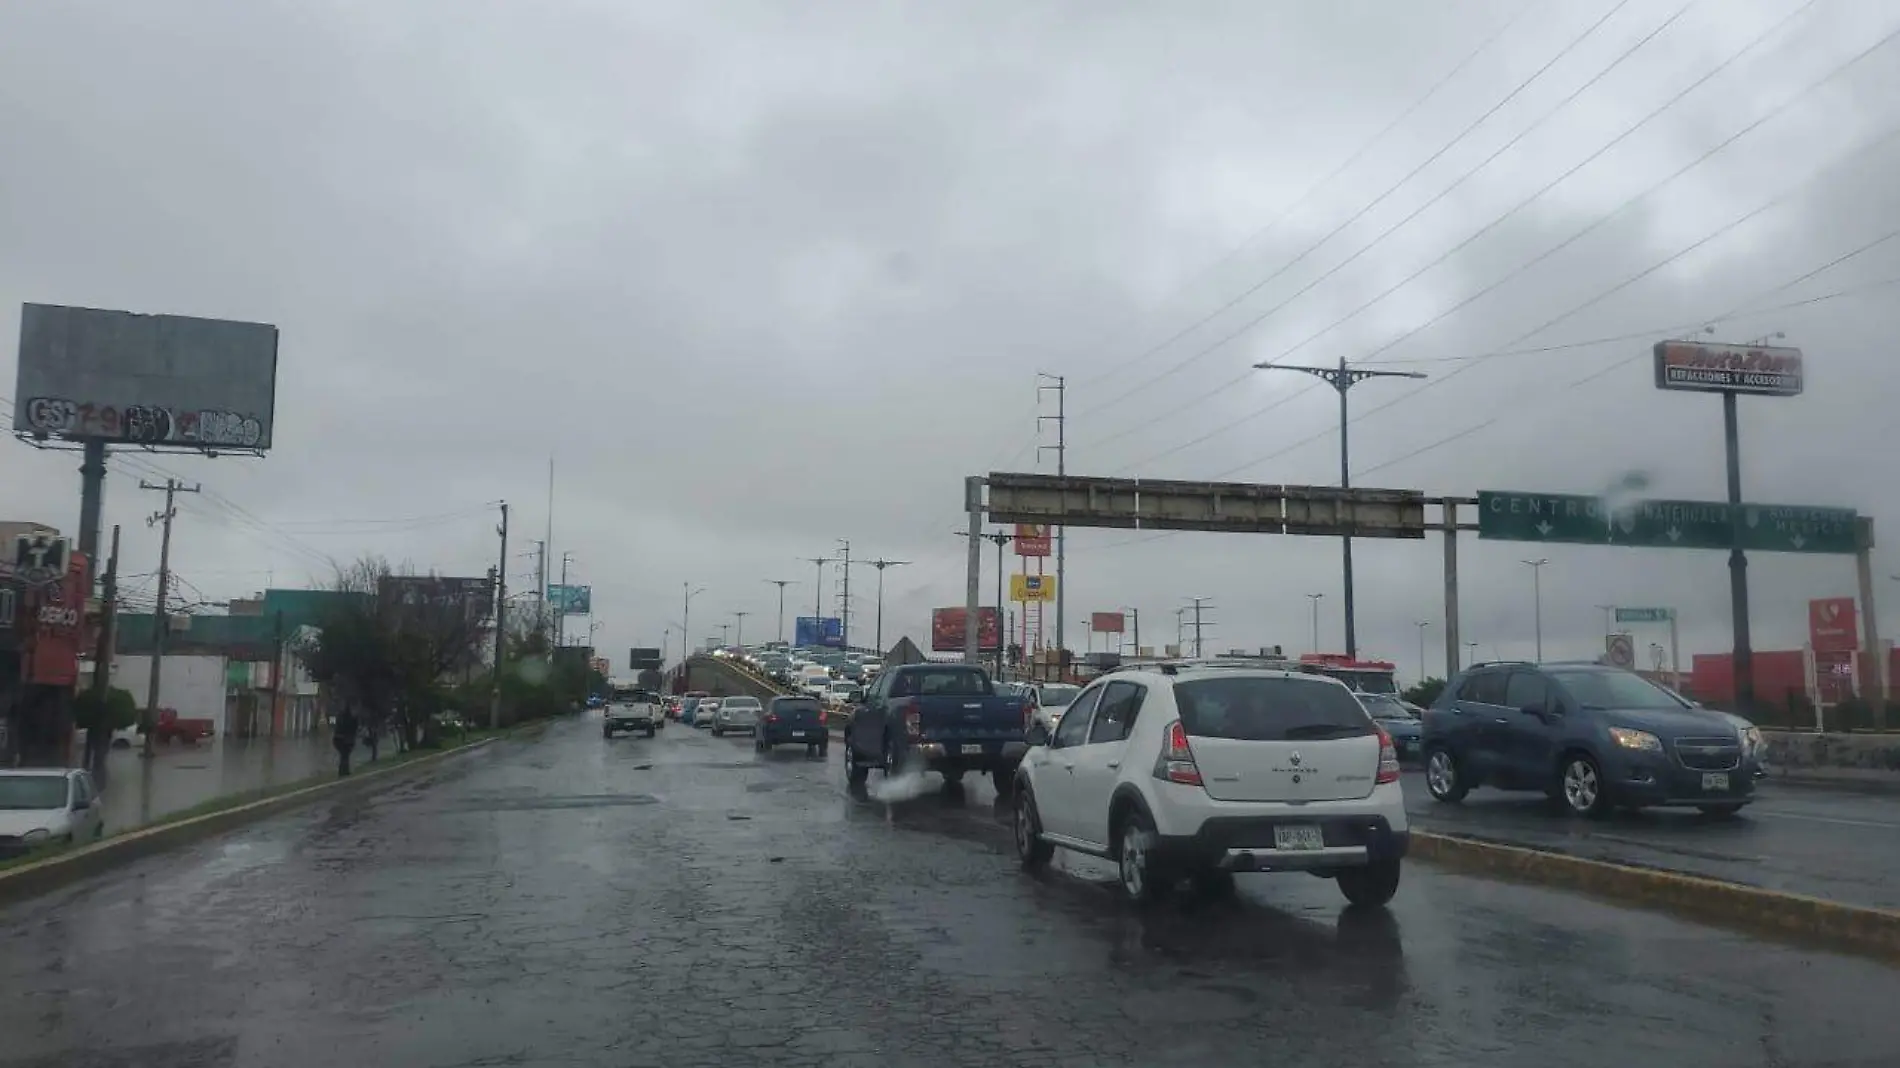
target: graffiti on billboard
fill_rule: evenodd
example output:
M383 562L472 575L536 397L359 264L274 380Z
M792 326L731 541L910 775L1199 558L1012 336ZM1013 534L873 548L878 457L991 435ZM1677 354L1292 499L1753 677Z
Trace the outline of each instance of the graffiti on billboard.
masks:
M960 607L933 609L932 618L932 649L936 652L958 652L964 649L967 609ZM997 608L992 607L978 608L977 625L978 650L993 652L1000 648L1000 628Z
M26 400L26 428L34 433L78 439L153 445L165 444L207 447L258 448L265 424L257 416L219 409L180 410L148 405L131 405L123 408L60 397L37 397Z

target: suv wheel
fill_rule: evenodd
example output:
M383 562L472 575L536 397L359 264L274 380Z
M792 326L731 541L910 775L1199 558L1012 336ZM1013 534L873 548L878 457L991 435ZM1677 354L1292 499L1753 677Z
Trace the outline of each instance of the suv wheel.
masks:
M1048 864L1054 854L1054 847L1042 839L1039 814L1032 794L1026 789L1018 793L1015 806L1014 823L1015 840L1020 861L1024 869L1031 871L1040 870Z
M1387 904L1396 893L1400 880L1401 865L1397 859L1386 858L1372 861L1365 866L1344 869L1335 877L1340 890L1353 906L1378 907Z
M1607 814L1610 808L1604 781L1599 767L1592 757L1583 753L1571 753L1564 759L1560 773L1561 797L1567 809L1575 815L1590 817L1599 817Z
M1469 789L1459 771L1456 759L1447 749L1434 748L1427 754L1425 771L1428 791L1434 799L1442 802L1455 803L1462 801Z
M862 788L868 780L869 769L861 763L856 748L848 733L844 738L844 764L848 784L855 788Z
M1122 828L1117 856L1120 883L1124 894L1131 903L1138 905L1152 904L1164 898L1171 884L1157 864L1154 855L1155 835L1149 819L1137 810L1127 817Z

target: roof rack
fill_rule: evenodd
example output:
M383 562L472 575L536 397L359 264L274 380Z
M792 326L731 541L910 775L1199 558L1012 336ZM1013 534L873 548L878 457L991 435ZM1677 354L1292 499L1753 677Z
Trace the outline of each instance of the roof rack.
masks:
M1481 667L1522 666L1534 667L1539 665L1531 661L1530 660L1501 660L1476 662L1468 665L1468 669Z

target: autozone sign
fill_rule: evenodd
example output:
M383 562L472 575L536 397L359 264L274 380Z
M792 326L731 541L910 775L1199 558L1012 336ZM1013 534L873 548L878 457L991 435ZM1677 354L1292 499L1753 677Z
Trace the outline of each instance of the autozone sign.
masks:
M1717 344L1671 340L1657 343L1653 348L1656 387L1660 389L1741 393L1770 396L1796 396L1804 389L1804 359L1799 348Z
M79 612L74 608L65 605L49 604L39 608L37 615L37 622L44 626L70 628L77 627L79 623Z

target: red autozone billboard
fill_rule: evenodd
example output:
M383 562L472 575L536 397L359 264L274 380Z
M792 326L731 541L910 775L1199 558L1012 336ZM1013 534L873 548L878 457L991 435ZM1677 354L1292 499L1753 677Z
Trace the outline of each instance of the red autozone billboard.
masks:
M1804 386L1804 356L1799 348L1698 343L1693 341L1663 341L1654 345L1655 383L1658 389L1740 393L1771 396L1793 396L1802 393Z
M1016 524L1014 538L1017 555L1023 557L1047 557L1051 554L1052 542L1049 526L1044 524Z
M966 609L961 607L933 609L932 618L932 650L936 652L960 652L964 650ZM979 651L994 651L998 649L1000 632L997 609L990 607L978 608L977 628Z

